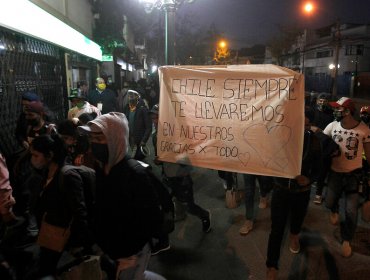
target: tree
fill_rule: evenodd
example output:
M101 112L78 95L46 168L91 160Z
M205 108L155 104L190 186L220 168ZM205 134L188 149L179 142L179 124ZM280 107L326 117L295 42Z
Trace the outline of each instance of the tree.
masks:
M285 26L281 26L279 27L280 33L278 37L274 37L269 41L268 46L271 52L272 57L276 59L279 66L283 64L284 57L284 54L288 53L293 44L296 42L298 36L302 35L302 30L297 28L298 27Z

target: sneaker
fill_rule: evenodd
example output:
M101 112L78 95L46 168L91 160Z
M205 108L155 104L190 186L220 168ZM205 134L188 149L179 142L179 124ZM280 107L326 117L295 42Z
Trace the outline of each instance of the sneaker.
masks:
M246 220L243 226L240 228L239 233L242 235L247 235L253 228L253 221L249 220Z
M343 241L342 246L342 256L345 257L350 257L352 253L352 249L350 245L349 241Z
M269 280L276 280L277 278L277 269L273 267L269 267L267 268L267 272L266 279Z
M290 234L290 243L289 248L290 252L294 254L298 254L300 251L300 247L299 238L298 234Z
M262 209L266 209L267 207L267 197L260 197L259 208Z
M333 225L338 225L339 221L339 214L336 212L330 212L330 223Z
M322 196L320 195L315 195L315 197L313 201L314 203L319 205L322 204Z
M207 233L211 231L211 216L209 210L208 213L208 217L207 217L203 219L202 220L202 229L204 233Z
M171 247L169 243L157 243L156 245L152 247L151 251L151 255L153 256L159 254L161 252L169 250Z

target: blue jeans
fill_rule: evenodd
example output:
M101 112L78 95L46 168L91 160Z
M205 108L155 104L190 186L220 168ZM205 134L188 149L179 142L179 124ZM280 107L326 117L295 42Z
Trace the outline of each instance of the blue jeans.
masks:
M247 174L243 174L244 183L245 187L245 201L246 219L251 220L255 219L254 218L254 200L256 185L257 179L260 187L260 193L261 197L266 197L267 195L271 190L273 182L271 177L265 176Z
M341 198L342 194L344 194L344 220L341 221L341 238L346 241L352 240L357 226L358 208L359 199L358 190L359 183L361 174L359 169L358 172L345 173L341 173L335 172L331 170L328 176L328 187L326 199L326 207L330 209L333 212L338 212L339 199Z
M271 231L269 236L268 245L266 267L274 267L278 270L278 263L280 256L280 250L288 217L290 217L290 233L295 235L300 233L303 222L306 215L310 196L310 190L299 192L292 192L288 190L277 188L275 188L272 193L271 208Z

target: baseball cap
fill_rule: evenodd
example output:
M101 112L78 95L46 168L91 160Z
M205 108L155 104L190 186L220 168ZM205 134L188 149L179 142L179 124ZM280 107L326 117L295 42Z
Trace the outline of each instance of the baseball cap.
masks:
M137 91L133 90L128 90L127 92L129 96L134 97L135 96L140 97L140 95Z
M339 107L343 107L350 110L352 112L356 111L355 110L355 105L351 98L345 97L341 97L338 101L329 103L331 107L337 108Z
M44 107L42 103L43 102L37 101L33 101L31 102L25 106L25 111L28 112L32 112L40 114L44 113Z
M69 100L71 100L75 98L82 99L84 99L85 101L86 97L82 91L81 93L81 90L76 88L71 90L71 94L68 97Z
M93 121L89 121L86 125L80 126L78 126L78 131L80 134L97 133L102 133L102 129L99 124L94 122L94 119Z
M24 100L31 101L31 102L34 101L40 101L40 98L36 93L29 91L24 93L23 93L21 98Z

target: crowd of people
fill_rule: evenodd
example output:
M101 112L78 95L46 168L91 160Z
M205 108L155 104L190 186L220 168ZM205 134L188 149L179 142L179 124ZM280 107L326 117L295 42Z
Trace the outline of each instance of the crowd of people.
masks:
M96 255L100 260L100 279L165 279L161 276L147 270L150 256L170 249L169 231L154 236L153 231L157 223L161 223L160 203L151 172L145 163L148 156L147 142L151 138L156 148L159 107L155 102L155 94L145 100L138 89L128 89L118 94L107 88L105 79L98 77L93 90L89 91L87 83L83 81L68 95L71 105L67 119L54 124L52 114L35 92L27 92L22 95L22 109L16 126L15 137L21 149L6 159L0 154L0 273L0 279L52 279L63 272L59 271L61 257L66 254L73 260L85 260L83 256ZM369 171L370 153L370 107L365 106L360 109L360 119L356 118L354 101L346 97L330 102L330 96L321 93L314 104L306 104L304 139L301 174L294 179L273 177L250 174L243 174L245 190L245 220L239 232L246 237L252 230L257 219L254 207L256 188L259 187L260 198L258 208L265 209L271 206L271 226L266 257L267 279L277 279L280 255L285 228L289 222L289 249L294 255L301 251L299 235L307 212L312 184L316 185L314 203L320 205L324 202L330 213L328 218L332 224L340 224L342 257L350 257L352 253L351 243L356 229L360 200L367 196L368 186L359 189ZM186 212L199 218L202 231L208 234L211 230L211 213L195 202L191 167L186 161L177 163L160 162L154 149L154 163L162 168L161 182L165 185L175 202L181 204ZM223 179L226 192L235 185L235 174L219 170L218 174ZM27 254L24 249L28 246L37 246L36 255ZM345 204L338 203L342 196ZM339 206L344 206L343 211L339 211Z

